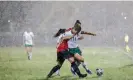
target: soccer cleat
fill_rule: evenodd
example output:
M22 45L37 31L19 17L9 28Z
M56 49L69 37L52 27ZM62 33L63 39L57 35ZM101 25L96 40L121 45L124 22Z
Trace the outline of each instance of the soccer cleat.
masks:
M85 71L89 74L92 74L91 70L88 69L88 70Z
M74 76L76 75L75 71L71 68L71 71Z
M80 73L79 78L83 78L87 77L87 74L81 74Z

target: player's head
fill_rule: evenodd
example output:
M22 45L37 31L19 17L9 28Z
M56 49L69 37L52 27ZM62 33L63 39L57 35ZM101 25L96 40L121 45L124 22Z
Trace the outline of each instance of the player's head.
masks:
M58 32L53 36L56 37L61 36L59 35L65 33L66 29L59 29Z
M76 20L75 25L78 24L80 24L81 26L81 24L80 20Z
M76 26L72 28L72 33L74 34L78 34L81 30L81 26L80 25L76 25Z
M73 30L74 28L76 32L77 30L76 34L78 34L81 30L81 22L78 20L77 19L74 25Z
M29 28L28 27L27 32L31 32L31 28Z

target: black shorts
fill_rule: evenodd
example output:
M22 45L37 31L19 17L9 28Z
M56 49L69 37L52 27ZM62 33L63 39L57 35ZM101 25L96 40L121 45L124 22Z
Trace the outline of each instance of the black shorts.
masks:
M60 62L64 62L65 59L67 59L72 56L68 50L63 50L65 51L58 52L57 55L57 61Z

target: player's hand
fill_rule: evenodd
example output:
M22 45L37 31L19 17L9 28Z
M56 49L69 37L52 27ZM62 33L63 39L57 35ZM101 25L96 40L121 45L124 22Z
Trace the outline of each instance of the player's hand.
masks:
M96 34L93 34L93 36L96 36Z
M82 31L81 30L81 34L84 34L86 32Z
M81 40L84 39L84 38L85 37L81 36L77 39Z

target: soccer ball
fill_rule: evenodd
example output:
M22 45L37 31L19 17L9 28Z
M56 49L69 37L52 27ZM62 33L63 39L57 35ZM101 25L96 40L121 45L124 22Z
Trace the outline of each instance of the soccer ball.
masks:
M102 76L104 71L103 69L99 68L97 68L96 71L97 76Z

